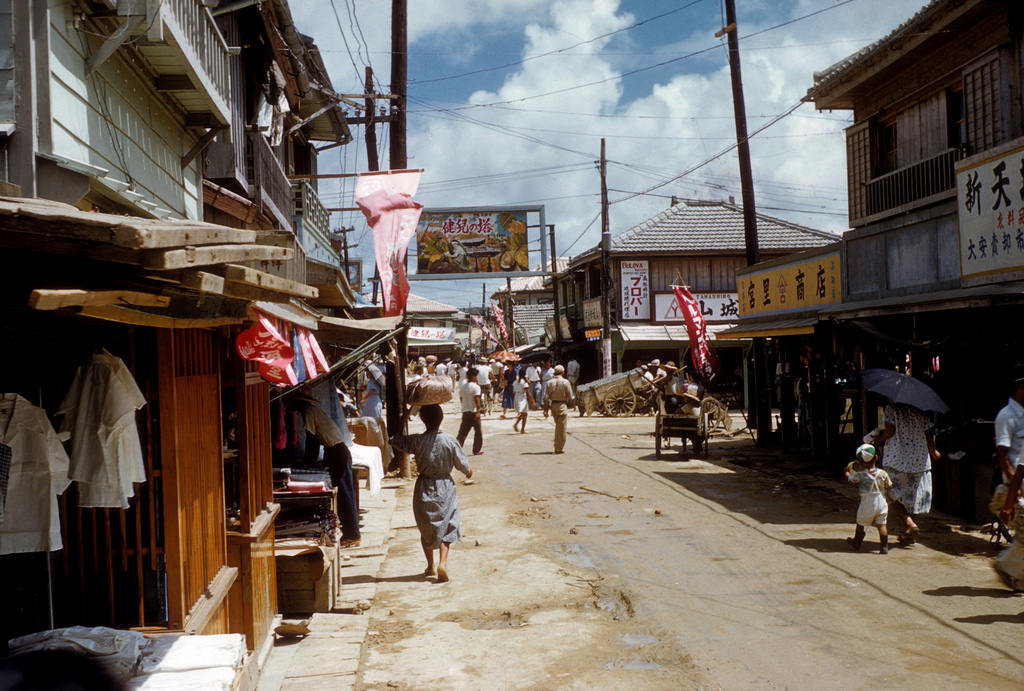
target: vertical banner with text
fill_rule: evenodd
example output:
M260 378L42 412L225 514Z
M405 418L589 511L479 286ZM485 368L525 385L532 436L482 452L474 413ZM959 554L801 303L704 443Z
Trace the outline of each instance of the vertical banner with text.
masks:
M620 260L621 295L620 314L622 320L650 320L649 269L649 264L647 260Z

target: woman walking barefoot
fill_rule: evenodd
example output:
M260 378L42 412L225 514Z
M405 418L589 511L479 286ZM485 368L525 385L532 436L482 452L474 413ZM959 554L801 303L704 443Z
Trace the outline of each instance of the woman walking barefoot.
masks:
M522 372L513 383L514 402L515 410L517 414L516 420L513 425L513 429L521 433L525 433L525 427L529 411L531 407L536 407L536 403L533 397L530 384Z
M439 404L421 406L419 415L427 429L424 433L411 435L395 435L389 440L392 445L415 456L418 474L414 487L413 506L414 517L421 536L421 544L427 563L424 576L436 575L439 582L449 581L448 558L451 544L461 540L459 508L455 484L451 476L452 469L456 468L465 474L467 478L472 478L473 472L461 447L455 437L439 430L444 415ZM407 408L404 414L402 428L409 417L411 409ZM438 550L439 556L435 570L434 550Z

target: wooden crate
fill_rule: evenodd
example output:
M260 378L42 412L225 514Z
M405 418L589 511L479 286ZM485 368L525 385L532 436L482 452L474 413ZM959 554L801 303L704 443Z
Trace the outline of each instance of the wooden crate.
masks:
M319 549L295 556L276 556L277 576L278 608L283 614L306 614L316 612L331 612L340 590L340 571L338 561L338 548L332 546Z

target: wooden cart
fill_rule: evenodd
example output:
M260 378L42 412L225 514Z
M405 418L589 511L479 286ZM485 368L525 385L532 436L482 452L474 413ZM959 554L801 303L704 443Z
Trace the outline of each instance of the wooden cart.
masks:
M685 440L690 439L696 453L706 458L708 451L708 440L713 430L719 427L729 431L731 427L727 408L715 398L706 395L701 401L693 397L691 402L700 406L691 414L683 413L680 409L667 414L664 398L658 395L658 411L655 421L655 446L656 458L661 459L663 440L674 437L680 439L680 451L685 447Z
M588 415L598 412L606 416L628 416L643 410L652 404L655 396L650 384L644 377L641 369L637 368L577 386L577 400L580 407L580 415Z

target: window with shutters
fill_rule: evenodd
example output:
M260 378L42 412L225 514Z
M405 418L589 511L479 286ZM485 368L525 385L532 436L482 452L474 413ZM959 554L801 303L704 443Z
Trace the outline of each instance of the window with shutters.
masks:
M970 155L992 148L1003 141L1003 131L1000 112L999 93L999 63L997 54L993 53L964 71L963 80L963 103L967 150Z

